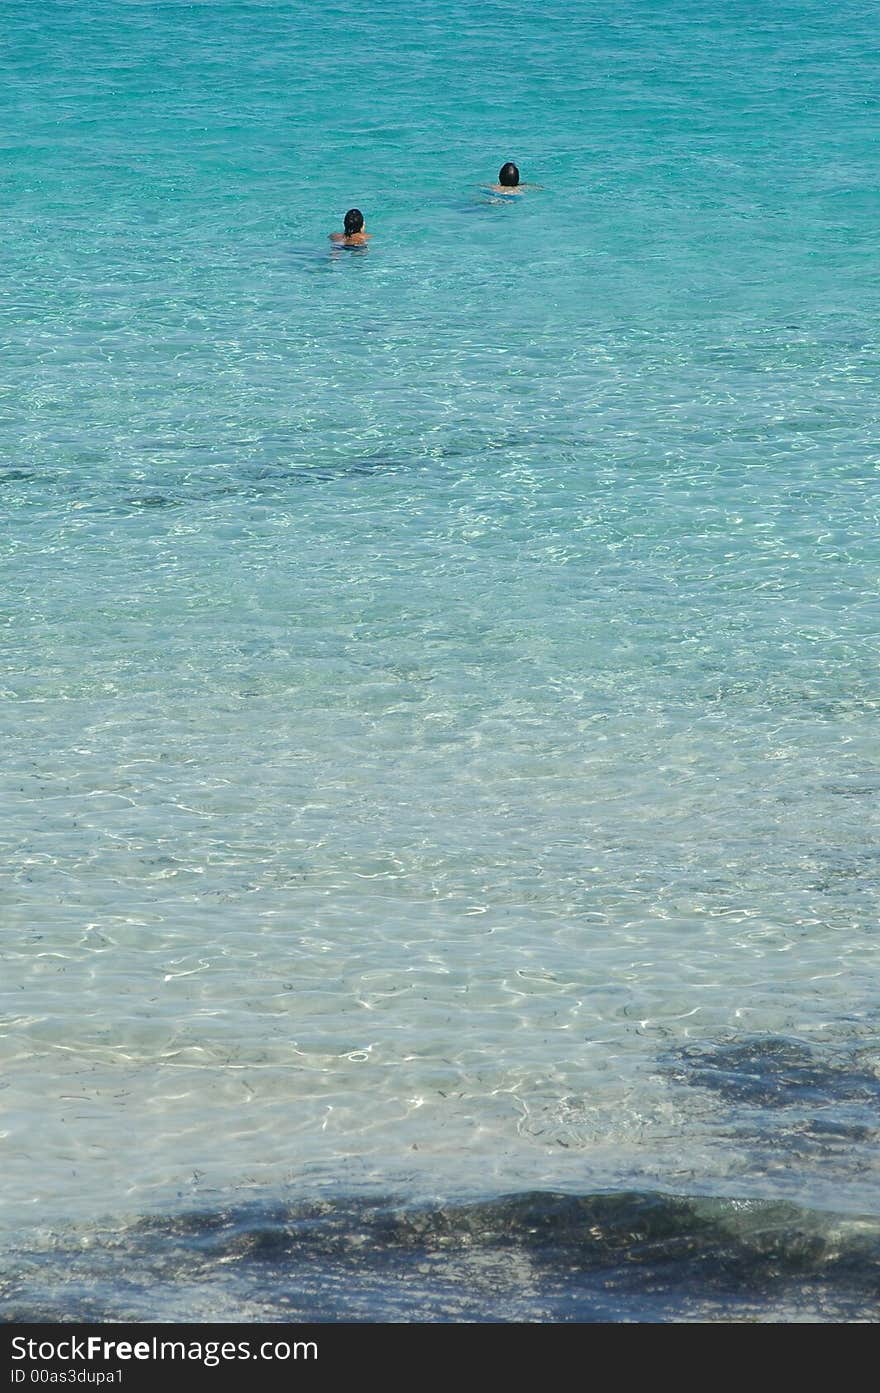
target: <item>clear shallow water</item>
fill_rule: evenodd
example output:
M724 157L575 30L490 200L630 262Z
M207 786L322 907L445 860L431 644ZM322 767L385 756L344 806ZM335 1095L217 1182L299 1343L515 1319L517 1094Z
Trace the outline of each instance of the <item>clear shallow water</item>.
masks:
M7 102L0 476L7 534L2 564L4 920L0 1049L7 1290L14 1313L57 1308L61 1269L46 1256L114 1232L118 1289L101 1287L106 1311L117 1311L143 1215L281 1213L317 1197L348 1215L356 1197L395 1194L395 1205L487 1204L518 1191L664 1194L791 1203L809 1226L825 1211L877 1218L878 517L875 36L863 8L656 5L583 7L336 5L221 3L2 5ZM325 238L355 202L375 237L366 253L332 253ZM511 156L541 189L496 205L479 188ZM397 1298L371 1285L361 1313L386 1319ZM564 1306L520 1306L515 1318L565 1318ZM700 1309L672 1295L661 1318ZM163 1318L193 1310L178 1290ZM653 1319L645 1293L627 1315Z

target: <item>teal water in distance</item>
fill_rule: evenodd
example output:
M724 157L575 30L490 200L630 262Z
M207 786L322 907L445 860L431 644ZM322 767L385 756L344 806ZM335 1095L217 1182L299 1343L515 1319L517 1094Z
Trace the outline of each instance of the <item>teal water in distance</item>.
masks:
M7 1318L274 1319L331 1310L333 1319L859 1319L872 1317L880 1237L878 980L880 435L876 18L862 3L524 2L181 0L14 3L0 3L3 102L0 683L3 910L0 943L0 1285ZM249 1233L268 1224L287 1236L276 1284L248 1278ZM329 1224L318 1299L292 1277L316 1212ZM366 214L367 249L337 249L327 240L352 205ZM421 1243L453 1266L395 1287ZM535 187L500 201L489 190L506 159ZM379 1265L361 1270L364 1231Z

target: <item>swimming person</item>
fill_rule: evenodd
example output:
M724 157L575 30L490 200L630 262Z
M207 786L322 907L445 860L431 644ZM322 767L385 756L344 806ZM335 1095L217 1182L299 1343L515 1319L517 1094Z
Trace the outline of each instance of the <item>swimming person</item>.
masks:
M344 218L344 233L335 232L330 234L330 240L335 243L350 246L357 246L364 245L369 239L370 234L365 232L365 222L363 214L359 209L354 208L347 211Z
M540 188L543 186L530 184L521 184L518 166L511 162L507 162L500 169L497 183L491 186L491 192L505 196L519 196L524 189Z

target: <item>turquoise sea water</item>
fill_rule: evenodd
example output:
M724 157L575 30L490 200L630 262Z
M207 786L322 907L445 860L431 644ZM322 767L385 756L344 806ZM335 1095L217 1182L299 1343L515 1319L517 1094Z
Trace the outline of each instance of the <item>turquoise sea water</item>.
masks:
M280 0L0 3L4 143L0 416L3 922L0 950L1 1292L6 1318L275 1319L499 1319L872 1318L879 1249L877 970L880 604L876 21L864 4L526 3L513 0L307 5ZM353 204L366 213L369 249L334 251L327 239ZM508 158L536 188L500 203L485 192Z

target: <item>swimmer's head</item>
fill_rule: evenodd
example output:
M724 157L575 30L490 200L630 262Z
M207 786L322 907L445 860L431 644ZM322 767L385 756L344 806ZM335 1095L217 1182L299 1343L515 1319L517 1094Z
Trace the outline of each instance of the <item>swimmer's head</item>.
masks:
M503 165L499 172L498 181L500 185L508 187L516 187L519 183L519 170L515 164L508 162Z
M355 208L347 211L344 218L344 230L347 237L361 232L364 227L364 217L361 211Z

